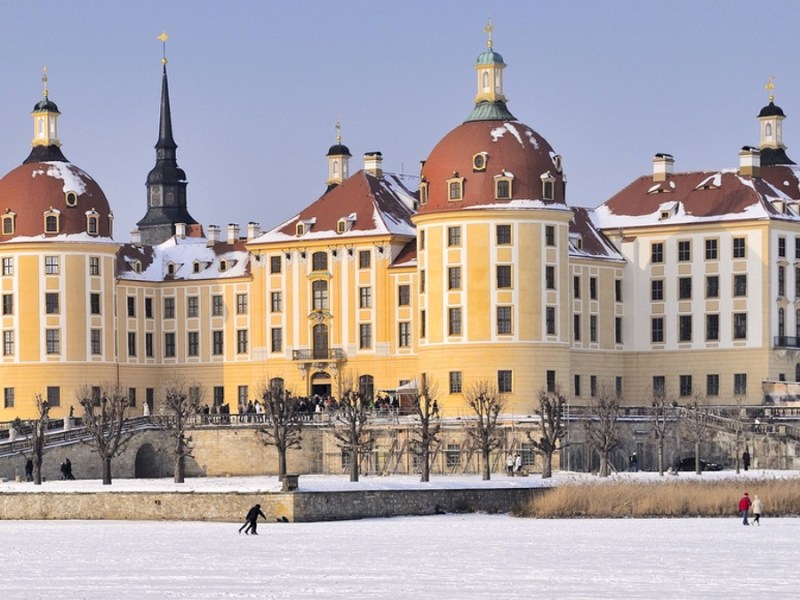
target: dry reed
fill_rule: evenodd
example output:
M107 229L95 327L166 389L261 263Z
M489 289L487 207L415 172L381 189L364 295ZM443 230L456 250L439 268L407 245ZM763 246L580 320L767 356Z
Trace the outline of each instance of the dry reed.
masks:
M578 485L570 484L545 489L526 505L514 512L518 516L545 518L574 518L723 517L732 516L738 514L738 502L744 492L749 492L751 498L758 494L762 501L764 517L795 516L800 515L800 485L796 479L764 478L744 481L727 480L699 481L689 481L672 479L647 482L609 481Z

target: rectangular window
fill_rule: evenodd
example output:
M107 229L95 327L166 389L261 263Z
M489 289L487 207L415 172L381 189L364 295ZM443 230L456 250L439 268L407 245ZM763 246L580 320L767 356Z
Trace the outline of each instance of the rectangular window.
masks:
M12 257L4 257L2 260L2 275L7 276L13 275L14 271L14 265Z
M137 402L136 389L137 388L132 387L128 389L128 403L130 407L136 407Z
M100 275L100 261L99 257L91 256L89 259L89 267L90 275L96 276Z
M511 265L496 265L496 280L498 289L508 289L512 287L511 275L512 271Z
M276 256L270 256L270 274L280 274L282 270L282 263L281 256L280 255Z
M795 270L795 299L800 299L800 267L796 267Z
M199 356L199 332L195 331L191 331L187 333L187 355L193 357Z
M622 317L615 317L615 342L618 344L622 344Z
M706 239L705 242L705 256L706 260L716 260L718 257L718 241L715 239Z
M15 403L15 388L6 387L4 390L4 408L13 408Z
M616 397L618 398L622 398L623 394L623 378L619 376L618 376L616 377L615 378L615 389Z
M747 296L747 274L738 274L734 276L734 296ZM782 295L779 291L779 295Z
M372 292L371 287L359 287L359 308L371 308L372 304Z
M189 296L187 299L187 317L191 318L199 316L199 298L196 296Z
M556 371L552 370L546 370L546 388L548 392L555 392L556 386Z
M590 396L594 398L595 397L597 396L597 376L595 375L590 375Z
M164 319L171 319L175 318L175 297L168 297L164 299Z
M360 250L359 253L359 269L366 269L370 268L371 264L371 254L369 250Z
M620 279L615 279L615 301L618 302L622 302L622 280Z
M283 348L282 337L282 328L277 327L275 328L271 328L271 352L282 352Z
M691 342L692 338L692 315L679 315L679 342Z
M448 289L452 290L461 288L461 269L458 265L454 267L448 267Z
M127 337L128 355L133 357L137 355L136 342L136 332L128 332Z
M653 376L652 381L652 387L654 395L662 396L665 392L666 388L665 376Z
M573 276L573 294L575 299L581 299L581 280L580 276Z
M212 354L218 356L224 354L224 332L221 330L214 330L212 333Z
M597 300L597 277L590 277L589 282L589 292L591 300Z
M46 329L46 350L47 354L60 354L60 330L56 329Z
M778 297L785 297L785 266L778 266Z
M461 226L451 226L447 228L448 241L447 245L450 247L461 246Z
M153 302L152 298L149 298L149 297L144 299L145 305L145 317L149 319L153 319Z
M719 341L719 314L706 314L706 341Z
M496 229L497 245L509 245L512 243L511 234L511 225L497 225Z
M574 374L574 394L577 398L581 396L581 379L580 375L576 374L575 376Z
M512 334L512 314L510 306L497 306L497 335L508 335Z
M651 319L651 343L664 343L664 317L656 317Z
M734 339L747 339L747 313L736 313L733 315L734 319Z
M664 297L664 286L663 288L664 281L661 279L652 279L651 282L651 301L663 301Z
M246 315L248 312L248 295L244 293L236 294L236 313L239 315Z
M679 292L678 296L679 300L691 299L692 295L692 277L679 277Z
M420 251L425 249L425 243L426 233L424 229L419 229L418 232L418 241Z
M14 330L4 330L3 333L3 355L8 356L13 355L15 351L14 334Z
M499 393L510 393L513 391L512 380L512 370L499 370L497 373L497 388Z
M590 315L590 323L589 321L590 329L590 342L595 343L598 341L597 315Z
M687 240L678 242L678 262L686 262L691 260L691 242Z
M421 269L420 272L419 281L420 289L420 293L425 293L426 285L426 273L425 269Z
M91 353L94 355L98 355L102 354L101 330L97 329L90 329L90 337Z
M547 289L556 289L555 282L555 266L545 266L545 281Z
M411 343L411 326L410 322L398 322L398 345L405 348L410 347Z
M101 314L101 299L99 293L90 293L90 310L91 314L96 315Z
M426 310L420 310L420 338L423 339L426 337Z
M706 374L706 396L719 396L719 374Z
M237 354L244 354L248 352L248 329L241 329L237 331Z
M692 375L679 375L679 390L680 396L685 397L691 396L693 391L692 388Z
M786 241L785 237L779 237L778 240L778 257L783 258L787 257L786 256Z
M581 314L573 314L573 335L574 341L581 341Z
M175 333L165 333L164 356L170 358L175 356L176 349L175 346Z
M737 237L732 240L732 254L734 259L741 258L745 258L746 255L745 238L741 237Z
M458 394L462 393L462 375L461 371L450 371L449 374L449 394Z
M48 386L46 391L47 397L47 401L50 407L56 406L60 406L60 402L61 396L60 391L60 387L56 386Z
M460 307L452 307L448 309L448 335L462 335L462 313Z
M271 312L276 313L281 313L283 309L282 308L282 291L275 291L271 293Z
M51 275L55 274L59 274L59 257L55 256L44 256L45 266L45 274Z
M239 405L246 406L249 400L249 386L245 385L238 385L237 388L237 399Z
M555 227L548 224L545 228L545 241L547 246L555 246Z
M734 395L747 395L747 377L746 373L734 373Z
M656 242L651 244L651 263L663 263L664 257L664 246L663 242Z
M136 307L135 297L131 296L127 296L127 317L136 317L135 305Z
M410 285L398 285L398 306L410 306Z
M556 314L555 307L549 306L546 309L546 335L556 335Z
M372 329L370 323L363 323L359 325L359 348L364 349L368 349L372 347Z
M212 316L224 316L224 304L222 295L212 295Z
M800 260L800 237L795 237L795 258L796 260Z
M223 406L225 398L224 395L224 386L214 386L213 391L213 399L214 405L219 406Z
M706 276L706 298L719 298L719 276L714 275L712 276Z
M12 315L13 313L14 298L13 294L3 294L2 301L3 299L2 314L5 315Z

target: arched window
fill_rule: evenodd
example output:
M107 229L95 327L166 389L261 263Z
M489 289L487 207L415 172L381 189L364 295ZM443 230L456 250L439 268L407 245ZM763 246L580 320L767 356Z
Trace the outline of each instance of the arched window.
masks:
M453 177L447 181L448 185L448 197L450 201L459 201L463 199L463 191L464 179L460 177L455 172Z
M328 286L327 281L321 280L317 280L312 283L313 301L313 309L319 311L328 309Z
M94 236L99 234L99 214L93 210L86 213L87 223L87 233Z
M15 228L15 213L11 212L7 212L2 218L2 231L3 235L10 235L14 234Z
M374 396L374 380L373 376L369 375L361 375L359 378L359 392L364 400L371 400Z
M552 200L554 196L554 185L555 179L549 171L544 173L540 177L542 184L542 196L543 200Z
M488 90L490 87L490 83L488 70L483 72L482 81L482 86L484 90Z
M332 170L334 175L338 175L339 169L339 164L338 160L334 160L332 164Z
M495 176L495 195L496 199L511 199L512 195L512 185L513 177L508 173L503 173L503 174Z
M765 136L767 139L771 139L773 135L772 124L770 123L766 123L765 128Z
M326 271L328 267L328 256L326 252L314 252L312 255L312 267L313 271Z
M270 380L270 390L275 394L283 394L285 387L285 383L283 378L279 377L275 377Z
M425 206L428 201L428 182L422 182L419 187L420 197L420 205Z
M59 232L59 212L52 209L44 214L44 220L45 232L50 234Z

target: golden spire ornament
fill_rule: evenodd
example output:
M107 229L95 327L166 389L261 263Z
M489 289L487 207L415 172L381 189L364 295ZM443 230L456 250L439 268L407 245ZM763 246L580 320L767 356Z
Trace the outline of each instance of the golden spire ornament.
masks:
M492 33L494 28L493 28L491 16L490 16L487 24L484 28L484 31L488 34L488 38L487 45L490 50L493 46Z
M163 65L167 65L166 50L166 43L168 39L168 36L165 31L161 31L163 32L156 38L162 42L162 59L161 61Z
M337 130L336 140L337 144L341 144L341 126L340 121L337 117L336 126L336 132Z
M769 92L769 102L772 103L774 102L775 75L771 75L769 80L767 84L763 87Z
M43 95L46 100L48 97L48 90L47 83L48 79L47 74L47 66L45 65L42 69L42 78L41 78L43 85Z

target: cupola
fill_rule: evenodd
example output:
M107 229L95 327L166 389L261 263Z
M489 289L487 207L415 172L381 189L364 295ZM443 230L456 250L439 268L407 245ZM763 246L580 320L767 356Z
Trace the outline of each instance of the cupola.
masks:
M760 136L759 149L761 153L761 166L766 166L786 164L796 164L786 156L786 148L782 140L782 121L786 118L783 110L774 103L774 75L764 87L769 93L769 104L761 109L758 118L760 125Z
M349 159L351 156L349 149L341 143L341 125L337 119L336 128L337 133L335 145L331 146L327 154L328 162L328 177L326 181L329 190L340 184L349 177Z

